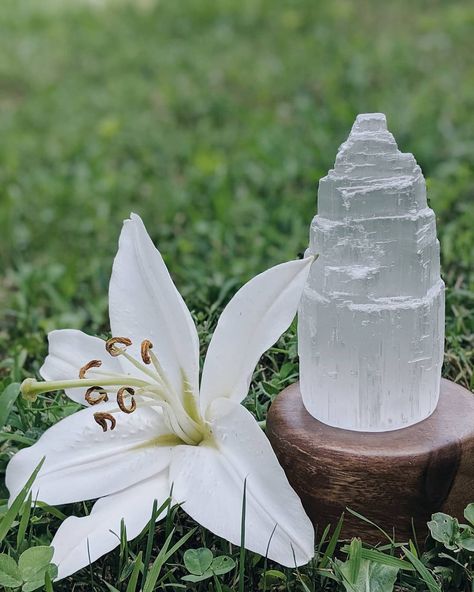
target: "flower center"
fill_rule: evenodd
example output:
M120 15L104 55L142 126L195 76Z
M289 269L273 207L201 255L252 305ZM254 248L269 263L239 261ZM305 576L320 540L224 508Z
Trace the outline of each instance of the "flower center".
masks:
M182 389L178 393L168 379L157 357L152 350L154 345L146 338L141 344L140 351L141 361L127 353L127 348L133 344L128 337L113 337L105 343L105 350L112 357L122 356L140 372L134 376L124 373L114 373L101 369L102 360L91 360L78 370L78 379L61 381L37 381L33 379L25 379L21 386L21 393L27 398L35 400L38 394L69 388L86 387L85 401L93 406L109 401L109 395L114 396L118 407L105 412L98 410L94 415L94 419L104 432L115 428L117 423L116 415L122 413L131 414L141 407L149 407L160 408L169 431L186 444L197 445L203 440L206 430L195 401L194 395L184 375L182 377Z

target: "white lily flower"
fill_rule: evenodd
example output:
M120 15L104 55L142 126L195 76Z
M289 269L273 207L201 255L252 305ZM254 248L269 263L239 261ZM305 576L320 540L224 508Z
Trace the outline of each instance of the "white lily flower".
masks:
M48 429L36 444L17 453L7 467L6 482L13 500L42 458L46 458L33 486L32 497L53 505L99 498L88 517L69 517L62 523L52 542L60 579L66 577L115 548L119 543L120 523L123 518L129 540L137 536L149 521L154 500L160 505L171 495L196 522L236 545L240 545L241 513L244 484L246 479L246 548L270 558L288 567L307 563L314 555L314 530L299 500L279 464L268 441L252 414L240 404L247 394L254 369L260 357L288 327L294 317L313 258L291 261L274 267L257 276L241 288L223 311L208 349L199 390L199 346L197 332L188 308L174 285L159 251L155 248L140 218L133 214L125 221L113 267L109 292L112 339L104 341L75 330L60 330L49 333L49 353L40 372L46 383L28 379L22 385L23 394L31 396L63 388L71 399L87 406Z

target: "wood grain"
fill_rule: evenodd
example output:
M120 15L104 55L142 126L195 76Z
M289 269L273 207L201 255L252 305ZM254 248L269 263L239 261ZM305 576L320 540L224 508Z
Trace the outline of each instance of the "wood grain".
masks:
M427 534L426 523L434 512L443 511L462 518L464 507L474 500L474 395L464 388L447 380L442 380L439 405L431 417L413 426L392 432L378 433L356 432L330 427L313 418L304 407L297 382L279 394L270 409L267 421L267 434L292 486L300 496L307 512L320 533L328 523L335 524L346 507L361 513L401 541L413 538L412 519L419 541ZM378 530L347 513L342 534L346 537L359 536L367 543L387 542Z

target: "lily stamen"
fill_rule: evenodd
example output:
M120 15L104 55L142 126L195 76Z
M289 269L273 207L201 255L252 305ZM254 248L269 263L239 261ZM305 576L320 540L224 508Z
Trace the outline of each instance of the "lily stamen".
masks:
M155 381L162 382L161 377L145 366L132 356L126 352L126 348L132 344L132 342L129 338L123 337L112 337L105 344L106 349L109 354L114 357L122 356L138 369L149 376ZM144 340L149 343L145 346L147 352L153 346L149 340ZM118 343L125 345L126 347L120 348L115 345ZM143 342L142 344L142 353L143 351Z
M110 429L113 430L116 426L116 421L114 417L109 413L98 412L94 414L94 419L102 428L103 432L106 432L108 430L108 426L107 421L110 421Z
M91 405L95 405L103 402L108 402L108 395L106 391L102 387L98 386L93 386L86 390L85 396L85 400ZM92 396L95 391L99 393L97 397Z
M106 341L105 347L107 351L112 357L116 357L124 353L127 347L132 345L132 341L126 337L113 337ZM118 343L127 346L124 348L120 348L116 347L117 342Z
M134 396L135 392L134 388L128 387L122 387L118 390L116 398L117 403L121 411L128 414L132 413L136 410L137 406ZM131 397L130 400L130 406L127 406L124 399L127 394Z
M92 368L97 368L101 366L102 365L102 361L98 360L92 360L80 368L79 373L79 377L80 379L84 379L87 371Z
M141 355L143 362L147 365L151 364L152 358L151 358L149 350L153 348L153 345L151 341L147 339L146 339L142 341L141 346Z

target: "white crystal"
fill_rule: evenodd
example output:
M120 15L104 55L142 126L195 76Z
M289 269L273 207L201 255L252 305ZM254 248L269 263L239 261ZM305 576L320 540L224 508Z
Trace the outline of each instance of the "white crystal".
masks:
M427 205L424 177L412 154L401 154L391 133L387 131L385 115L376 113L359 115L346 142L339 148L334 168L320 181L318 195L318 213L311 224L309 252L320 256L312 268L299 311L299 345L301 390L306 408L317 419L332 426L359 431L387 431L402 428L423 420L433 412L438 401L444 340L444 284L440 277L439 252L434 213Z

